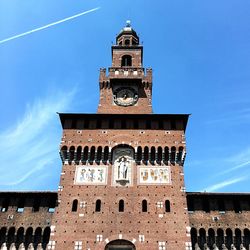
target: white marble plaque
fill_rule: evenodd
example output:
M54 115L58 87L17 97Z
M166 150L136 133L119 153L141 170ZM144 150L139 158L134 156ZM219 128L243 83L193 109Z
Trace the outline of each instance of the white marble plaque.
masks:
M167 166L165 167L139 167L138 176L139 184L146 184L144 185L151 184L170 184L171 182L170 169L171 168Z
M108 172L107 166L81 166L79 164L76 168L75 179L74 184L79 185L105 185L107 184L107 180Z

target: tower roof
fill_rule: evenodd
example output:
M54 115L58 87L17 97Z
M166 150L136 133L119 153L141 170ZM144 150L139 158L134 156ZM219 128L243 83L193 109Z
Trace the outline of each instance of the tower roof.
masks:
M121 29L120 33L117 35L116 40L117 40L122 36L127 35L131 35L135 37L139 42L139 38L136 32L132 27L131 25L131 21L129 20L127 20L126 23L125 27Z

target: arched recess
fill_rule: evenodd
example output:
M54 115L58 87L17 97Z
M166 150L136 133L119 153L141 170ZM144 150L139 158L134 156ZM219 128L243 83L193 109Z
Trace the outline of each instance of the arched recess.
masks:
M36 246L40 243L42 243L42 229L43 228L40 227L36 228L34 236L34 247L38 247Z
M79 146L78 145L76 155L76 160L78 164L81 159L82 149L82 148L83 147Z
M224 233L223 229L219 228L217 231L216 244L219 248L220 250L222 246L222 245L224 242Z
M30 243L32 243L33 239L32 241L33 235L33 229L34 228L30 227L26 230L25 235L25 247L27 248Z
M149 149L146 145L144 148L143 159L144 163L146 164L148 162L149 158Z
M215 242L215 233L214 229L210 228L208 230L208 234L207 243L210 248L212 248Z
M140 145L137 149L137 159L136 160L138 164L142 159L142 148Z
M68 158L67 150L67 146L63 146L61 149L61 153L63 160L67 160Z
M241 230L238 228L236 228L235 231L235 246L238 250L239 249L242 242L242 237Z
M69 160L72 161L75 159L75 147L73 146L71 146L69 152Z
M7 245L9 246L13 243L15 242L15 229L16 228L12 227L8 230L7 241Z
M6 243L6 238L7 228L6 227L2 227L0 231L0 247L5 241Z
M244 228L244 238L243 236L244 245L246 248L247 250L249 248L250 242L250 230L246 228L245 230Z
M115 240L110 242L105 246L105 250L115 250L119 249L124 250L136 250L136 249L135 245L131 242L127 240Z
M122 59L121 66L125 67L128 66L132 66L132 57L129 55L125 55L121 57L123 58Z
M109 147L107 146L104 147L104 151L103 162L106 163L107 163L107 162L109 158Z
M16 241L16 248L18 248L20 244L24 242L24 229L25 228L21 227L17 230Z
M102 158L102 148L100 145L97 149L97 153L96 160L97 163L101 163L100 162Z
M42 240L43 241L42 245L45 250L48 243L49 243L50 235L51 232L50 227L46 227L44 230Z
M191 228L191 238L192 246L192 250L195 250L195 245L197 242L197 232L196 228Z
M162 160L163 156L162 158L162 147L158 147L157 154L157 163L160 164Z
M202 250L203 248L203 247L206 242L206 232L204 228L200 228L199 230L198 243L199 246Z
M227 229L226 230L225 244L228 249L230 249L231 245L233 242L233 234L231 229L229 228Z

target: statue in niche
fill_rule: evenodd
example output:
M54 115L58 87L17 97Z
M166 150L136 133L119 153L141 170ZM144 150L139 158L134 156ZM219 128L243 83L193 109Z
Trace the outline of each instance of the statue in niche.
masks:
M124 147L119 147L114 149L113 154L113 184L115 185L119 185L123 186L130 185L132 180L132 170L133 154L133 150L132 148Z
M121 180L126 180L127 178L128 165L129 163L126 157L122 156L119 160L118 173L118 179Z

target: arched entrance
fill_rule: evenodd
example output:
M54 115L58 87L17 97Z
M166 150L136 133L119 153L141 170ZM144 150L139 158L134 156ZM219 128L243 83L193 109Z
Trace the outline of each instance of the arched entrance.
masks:
M115 240L110 242L106 245L105 250L136 250L136 249L133 243L129 241L125 240Z

